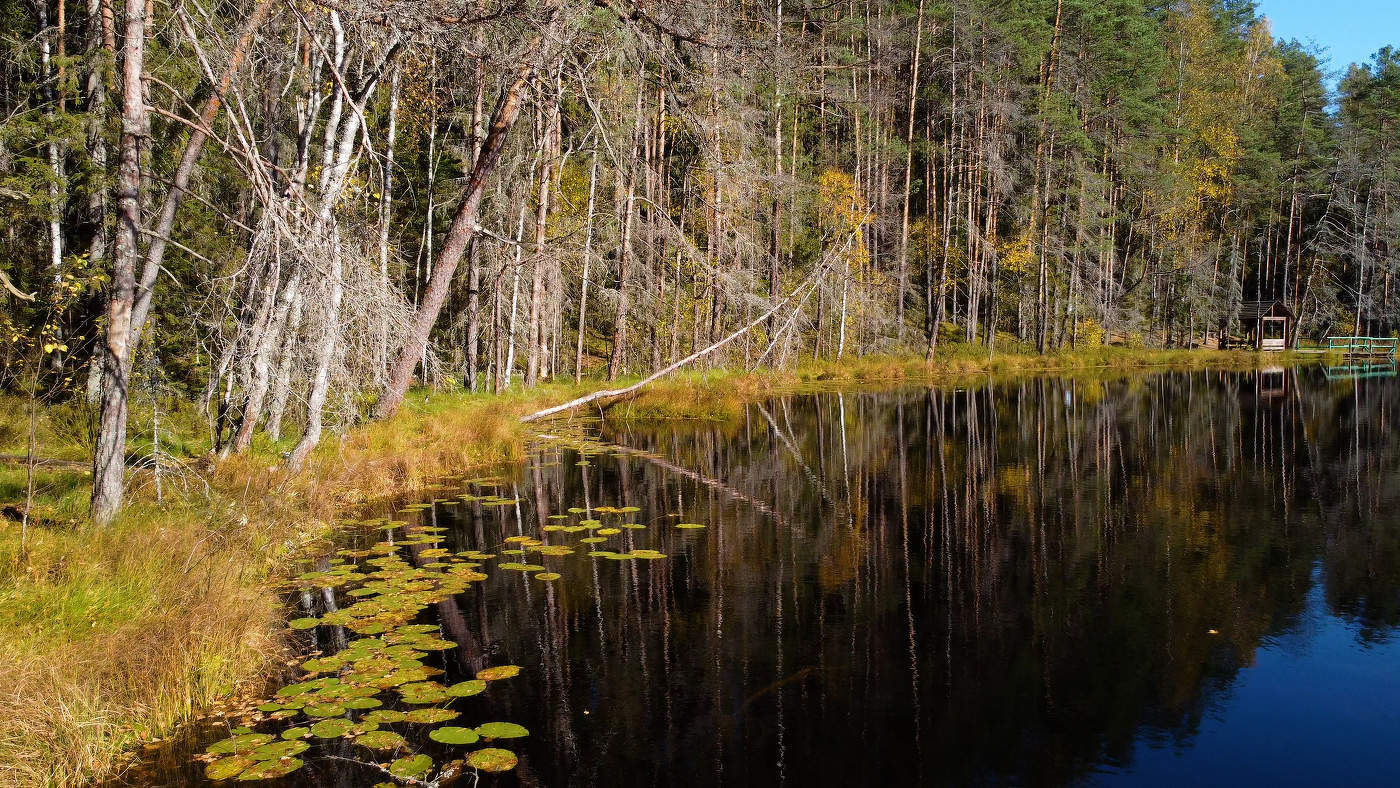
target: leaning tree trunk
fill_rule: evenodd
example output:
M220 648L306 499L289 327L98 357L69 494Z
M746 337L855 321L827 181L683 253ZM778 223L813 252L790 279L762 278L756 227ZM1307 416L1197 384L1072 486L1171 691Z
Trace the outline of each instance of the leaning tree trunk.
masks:
M439 251L432 275L376 410L377 418L387 418L398 410L411 383L413 372L426 348L429 335L444 304L455 270L469 242L476 234L479 209L488 179L498 163L506 137L516 121L525 89L536 68L536 58L546 36L538 36L530 43L525 59L494 111L489 131L468 180L466 193L445 236L443 247ZM551 17L549 27L555 27Z

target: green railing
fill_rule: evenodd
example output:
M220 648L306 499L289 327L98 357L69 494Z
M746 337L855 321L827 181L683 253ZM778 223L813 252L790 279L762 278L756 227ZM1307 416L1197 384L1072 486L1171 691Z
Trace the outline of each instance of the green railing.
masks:
M1394 355L1400 347L1400 339L1394 338L1362 337L1328 337L1327 351L1341 352L1347 355L1358 355L1371 356Z

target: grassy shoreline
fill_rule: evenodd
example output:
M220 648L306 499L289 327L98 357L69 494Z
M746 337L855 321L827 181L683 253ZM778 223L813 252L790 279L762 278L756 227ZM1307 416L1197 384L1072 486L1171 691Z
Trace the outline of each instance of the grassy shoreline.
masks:
M325 537L339 511L358 502L419 489L436 478L522 457L531 431L519 417L604 386L599 380L494 395L416 391L393 420L359 426L323 442L302 475L288 480L279 467L280 446L258 442L251 453L215 465L195 458L167 478L159 504L148 478L137 476L134 503L114 527L99 530L84 523L87 473L74 467L43 469L35 511L43 524L29 528L25 552L20 551L20 526L8 518L0 524L0 659L12 667L0 695L0 785L72 785L100 778L119 766L125 754L166 734L189 718L264 680L285 657L281 601L268 582ZM1048 355L999 353L989 361L983 348L952 347L928 363L923 359L869 358L807 363L786 371L695 371L662 380L610 412L610 417L635 420L728 418L756 397L843 385L949 384L985 376L1148 369L1251 368L1301 362L1296 355L1106 348ZM75 436L73 412L46 411L39 446L45 456L80 460L85 450ZM162 440L193 459L203 453L198 420L190 413L165 416L176 428ZM28 417L17 401L8 409L24 425L0 424L0 453L15 453L14 441L27 437ZM0 467L0 491L7 506L23 500L23 467Z

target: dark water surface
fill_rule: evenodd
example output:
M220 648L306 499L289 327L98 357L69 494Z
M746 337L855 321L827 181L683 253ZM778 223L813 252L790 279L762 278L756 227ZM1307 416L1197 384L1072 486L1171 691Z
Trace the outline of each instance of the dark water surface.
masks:
M521 677L494 684L469 714L525 724L532 734L510 744L522 759L518 770L483 784L572 785L1253 784L1400 785L1400 432L1400 386L1395 379L1328 380L1320 368L1267 373L1175 373L1106 380L1028 379L959 389L832 393L780 398L751 406L736 422L601 429L603 440L645 452L593 454L551 445L509 473L502 494L522 499L515 506L439 505L416 516L448 528L444 547L495 551L510 534L541 535L539 524L571 507L634 506L647 529L623 530L604 549L650 548L667 553L667 560L614 561L577 554L550 559L557 582L501 570L438 607L432 618L459 647L442 655L443 683L462 680L486 665L520 664ZM287 784L371 785L385 776L342 761L317 760L315 748ZM570 544L576 535L549 533L545 541Z

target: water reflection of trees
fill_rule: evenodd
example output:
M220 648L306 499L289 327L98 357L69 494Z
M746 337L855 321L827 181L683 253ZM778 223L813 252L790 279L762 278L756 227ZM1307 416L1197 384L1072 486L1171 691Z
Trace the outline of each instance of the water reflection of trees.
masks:
M943 779L1063 782L1105 760L1126 759L1136 736L1186 737L1267 637L1297 628L1318 566L1331 611L1355 621L1362 639L1386 638L1400 619L1400 513L1396 505L1395 390L1389 383L1329 384L1313 373L1288 373L1284 389L1250 374L1200 373L1114 379L1035 379L955 390L821 395L775 399L729 424L664 427L609 436L658 456L595 457L584 467L570 451L539 459L523 478L540 516L584 504L636 505L657 522L643 539L673 556L664 562L596 562L580 577L532 591L534 604L476 604L463 607L473 625L502 637L494 646L518 660L541 654L545 675L511 714L534 714L541 734L532 744L543 783L678 783ZM665 531L666 512L713 524L704 532ZM469 519L476 544L494 538ZM480 594L495 599L514 590L495 585Z

